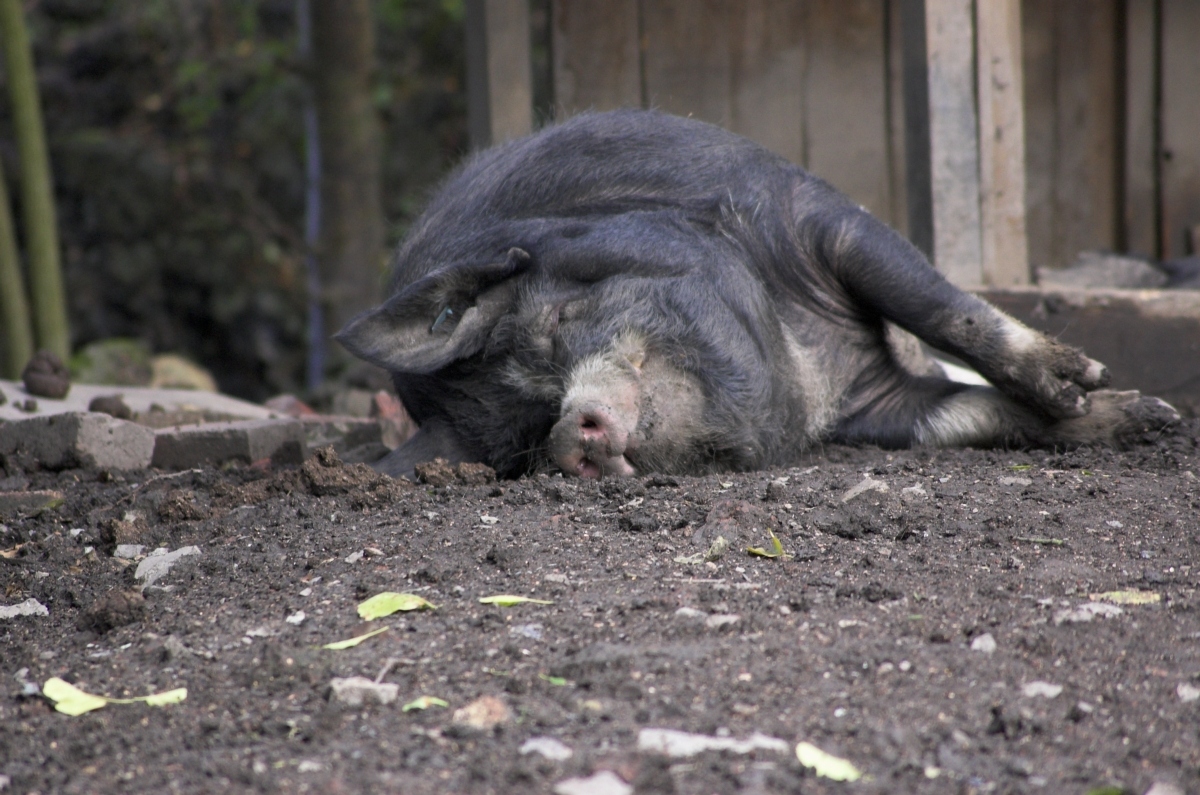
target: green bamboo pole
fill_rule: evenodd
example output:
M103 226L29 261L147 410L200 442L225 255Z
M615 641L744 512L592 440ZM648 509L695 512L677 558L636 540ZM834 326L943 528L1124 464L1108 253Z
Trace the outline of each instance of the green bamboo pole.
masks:
M21 270L10 204L2 168L0 168L0 330L3 334L0 340L0 373L13 380L19 378L22 369L33 353L33 337L24 282Z
M22 211L37 345L54 353L65 361L69 354L69 330L63 289L56 219L48 154L30 43L19 0L0 0L0 39L3 45L21 165Z

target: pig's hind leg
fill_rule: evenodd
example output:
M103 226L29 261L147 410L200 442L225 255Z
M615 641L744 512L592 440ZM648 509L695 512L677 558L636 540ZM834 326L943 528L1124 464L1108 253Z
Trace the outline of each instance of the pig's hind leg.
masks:
M863 211L836 220L837 235L825 235L821 255L853 304L895 323L935 348L961 358L1010 399L1050 418L1061 419L1085 416L1090 408L1088 394L1106 385L1110 376L1104 366L1077 349L1058 342L1026 326L978 298L952 285L904 238Z

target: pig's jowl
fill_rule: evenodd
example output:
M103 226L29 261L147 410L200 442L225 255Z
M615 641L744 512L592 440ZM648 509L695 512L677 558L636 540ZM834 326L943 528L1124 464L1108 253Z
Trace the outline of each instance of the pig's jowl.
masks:
M1102 390L1108 375L1101 364L1028 328L944 280L909 242L818 178L741 137L707 124L654 112L622 111L587 115L476 156L445 183L395 255L389 301L356 317L337 337L351 352L392 372L396 389L421 430L376 466L396 476L433 457L487 463L505 477L552 468L587 477L659 472L696 473L787 465L815 443L830 441L897 447L913 445L1110 445L1178 418L1167 404L1135 393ZM912 336L975 367L993 386L967 386L948 380Z

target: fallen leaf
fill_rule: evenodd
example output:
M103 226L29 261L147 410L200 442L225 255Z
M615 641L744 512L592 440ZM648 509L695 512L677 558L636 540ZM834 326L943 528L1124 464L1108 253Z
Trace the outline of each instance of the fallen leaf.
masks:
M785 560L790 558L791 556L785 553L780 541L773 531L768 530L772 549L768 551L762 548L751 547L747 548L747 552L752 555L769 558L781 558Z
M1120 590L1094 594L1090 594L1090 598L1097 601L1103 601L1121 605L1142 605L1160 603L1161 595L1155 592L1136 590Z
M800 742L796 748L796 755L798 760L803 766L813 769L816 775L838 781L856 781L862 777L862 773L848 761L827 753L808 742Z
M368 639L387 630L390 627L384 626L361 635L346 640L325 644L320 648L331 650L342 650L356 646Z
M131 704L137 702L144 702L151 706L163 706L179 703L187 699L187 688L179 688L152 695L122 699L99 696L85 692L58 678L50 678L42 688L42 693L54 702L56 710L72 716L76 716L103 707L107 704Z
M426 609L437 609L434 605L418 595L405 593L382 592L360 603L357 609L358 615L363 619L368 621L387 616L396 612Z
M484 604L492 604L503 607L507 607L525 603L530 603L546 605L554 604L549 600L544 600L514 595L494 595L481 598L477 601Z
M538 674L539 678L554 686L565 686L568 684L568 680L562 677L552 676L544 674Z
M405 712L416 710L423 710L433 706L442 707L449 707L448 701L432 696L421 696L403 705L402 711Z
M55 710L73 716L81 715L93 710L106 706L108 702L106 698L87 693L56 677L46 681L42 688L43 695L55 702Z

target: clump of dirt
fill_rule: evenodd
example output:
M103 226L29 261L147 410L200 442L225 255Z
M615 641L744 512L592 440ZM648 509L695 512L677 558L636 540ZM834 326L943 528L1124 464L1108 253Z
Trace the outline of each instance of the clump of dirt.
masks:
M1200 421L1190 421L1131 450L1005 451L824 448L793 469L694 478L653 476L597 482L547 475L494 483L485 472L433 463L421 485L392 480L323 450L293 469L209 468L178 473L21 473L27 488L63 492L62 505L0 527L0 604L15 615L0 619L0 771L15 792L395 791L409 793L547 793L567 779L603 775L646 793L845 792L800 763L793 750L803 741L849 761L868 776L853 785L856 792L1085 792L1105 787L1141 795L1157 783L1200 792ZM187 700L173 705L113 704L74 718L57 712L36 690L54 676L95 694L125 698L187 687ZM638 745L646 729L674 729L729 743L765 735L779 743L674 758ZM356 605L381 591L417 594L436 606L362 622ZM182 553L152 582L136 574L145 554ZM331 683L352 678L378 695L350 704ZM383 627L388 629L347 650L323 647ZM504 608L479 599L498 594L539 599ZM748 554L747 547L770 549L773 533L785 553L772 559ZM118 545L142 545L134 559L114 557Z

